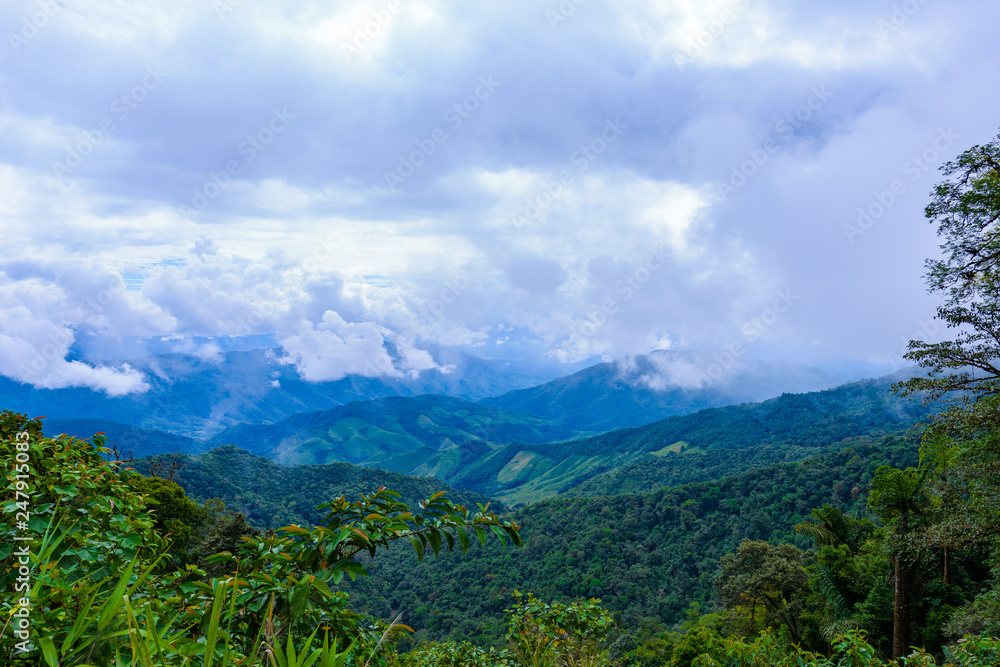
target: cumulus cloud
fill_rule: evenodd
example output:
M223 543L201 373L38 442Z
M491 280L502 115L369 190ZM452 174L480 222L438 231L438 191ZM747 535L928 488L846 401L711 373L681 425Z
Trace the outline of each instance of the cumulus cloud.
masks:
M404 375L439 369L429 344L471 347L492 353L548 355L567 362L642 353L658 347L715 348L734 342L802 360L893 355L935 308L919 284L923 260L938 250L922 212L939 163L996 134L996 92L984 84L999 65L992 30L1000 10L986 3L900 3L896 8L855 1L809 7L786 0L586 3L571 11L521 0L476 6L409 1L356 44L382 3L242 3L220 16L210 4L182 0L169 11L145 2L123 14L116 2L96 1L62 8L37 34L1 54L8 105L0 115L0 223L3 228L3 374L36 384L67 382L113 391L141 390L142 380L125 368L104 368L74 357L74 346L96 337L177 337L177 350L218 360L211 337L271 336L305 378L336 378L346 373ZM768 309L781 289L800 298L753 342L742 331ZM844 231L897 180L905 189L859 236ZM0 6L0 21L15 27L38 9L33 0L17 0ZM693 382L678 364L648 377L651 382ZM44 371L30 370L36 354L46 362Z
M293 363L303 378L310 381L320 381L337 380L349 374L371 377L397 374L391 359L384 347L384 339L379 328L371 324L346 322L340 315L329 310L318 325L282 339L278 341L287 354L279 360L285 363Z
M74 301L81 296L80 290L64 290L35 277L14 281L7 275L0 275L0 374L40 388L87 387L114 396L143 391L149 388L142 375L126 364L116 367L90 365L76 360L66 360L75 338L73 324L83 325L114 298L110 291L97 292L89 304ZM76 323L66 319L76 317Z

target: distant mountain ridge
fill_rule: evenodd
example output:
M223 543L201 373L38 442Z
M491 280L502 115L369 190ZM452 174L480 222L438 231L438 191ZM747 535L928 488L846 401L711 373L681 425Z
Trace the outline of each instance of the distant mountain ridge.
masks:
M422 371L418 377L379 377L348 376L334 382L306 382L292 365L281 363L273 350L229 351L216 361L185 354L167 354L128 360L129 365L146 375L151 388L145 393L114 398L85 388L39 389L0 376L0 405L19 412L68 419L101 419L205 440L226 428L242 423L272 423L299 413L323 410L355 401L394 396L413 396L431 393L450 395L473 400L529 386L551 378L553 374L542 366L483 359L451 348L435 348L435 360L448 371L434 369Z
M691 413L707 408L766 400L785 393L799 393L827 389L840 384L835 377L821 370L787 362L741 359L729 353L657 350L646 355L639 355L589 367L578 372L531 388L514 390L500 396L481 399L479 403L510 412L524 412L572 426L580 430L603 431L646 424L671 416Z
M576 437L580 432L530 415L507 413L457 398L437 395L425 395L414 397L394 397L354 402L325 411L300 414L270 425L239 425L219 433L208 442L209 447L231 444L286 464L312 464L338 461L381 468L407 474L434 476L440 473L453 474L464 465L494 449L513 441L540 443Z
M130 454L137 458L153 455L174 453L197 454L207 450L206 444L202 441L182 436L101 419L83 418L79 419L45 418L42 423L46 434L51 435L66 434L83 439L89 439L97 433L105 433L109 444L118 444L121 454Z
M908 428L940 408L895 395L890 388L900 377L892 376L804 394L785 394L767 401L714 408L589 437L558 424L522 413L510 413L453 398L439 396L397 397L354 403L327 411L294 416L273 425L242 425L218 434L208 446L232 444L278 461L301 464L342 461L414 475L433 476L449 484L516 504L536 501L559 494L600 495L657 488L733 474L759 466L797 460L825 451L843 439Z
M532 502L580 488L597 495L616 493L623 488L646 490L729 475L776 462L795 461L830 448L843 439L905 429L943 408L940 403L924 405L918 397L901 398L890 387L904 376L897 375L847 384L833 389L802 394L785 394L767 401L708 409L691 414L675 416L639 427L622 429L569 442L537 444L513 443L492 452L454 476L445 478L450 484L496 497L511 504ZM601 483L585 484L599 475L607 475Z
M693 412L703 408L759 400L787 392L800 392L833 386L837 382L825 372L787 363L721 358L706 353L661 351L597 365L552 381L552 368L541 364L483 359L452 348L433 347L434 357L440 368L422 371L415 377L377 377L348 376L334 382L309 382L302 379L293 365L280 362L278 354L268 349L229 351L214 359L175 353L128 360L129 365L145 375L151 388L145 393L113 398L81 387L45 391L0 376L0 404L16 411L65 419L100 419L205 441L237 424L272 424L297 414L326 410L353 402L396 396L443 395L482 402L483 406L509 413L528 413L574 432L598 432L649 423L668 416Z

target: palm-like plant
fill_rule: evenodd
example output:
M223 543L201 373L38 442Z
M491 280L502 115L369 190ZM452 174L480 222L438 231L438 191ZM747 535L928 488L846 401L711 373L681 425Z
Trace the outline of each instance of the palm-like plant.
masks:
M901 657L904 652L910 629L908 608L909 582L911 575L911 565L904 563L904 546L901 539L910 532L912 521L919 516L931 503L925 487L926 474L913 468L902 470L883 465L876 472L871 484L868 501L869 506L885 524L894 524L897 539L891 556L894 570L894 597L892 654L894 659Z

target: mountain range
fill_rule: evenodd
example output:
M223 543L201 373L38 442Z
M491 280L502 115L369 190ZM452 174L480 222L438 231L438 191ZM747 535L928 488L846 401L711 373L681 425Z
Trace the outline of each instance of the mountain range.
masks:
M461 399L436 395L382 398L289 417L275 424L241 425L223 431L205 442L93 420L49 420L46 430L70 429L81 437L100 429L138 456L176 451L191 454L224 446L237 446L248 453L284 464L324 464L341 462L414 476L433 477L451 486L492 497L515 506L562 494L594 496L654 490L666 486L713 479L770 464L802 460L846 439L908 429L941 407L893 394L892 385L906 374L847 384L833 389L801 394L785 394L762 402L712 408L595 435L572 430L562 424L523 413L505 412ZM148 447L134 447L136 438L147 438Z
M821 370L787 362L743 359L729 353L658 350L645 355L632 356L592 366L570 375L533 387L511 391L497 397L481 399L483 404L510 412L525 412L583 430L604 431L650 423L671 416L690 413L706 408L761 401L785 393L798 393L831 388L839 383L835 377Z
M84 388L40 389L0 376L0 402L6 408L36 416L102 419L205 441L226 428L242 423L272 423L299 413L327 409L353 401L434 393L474 400L533 385L556 377L551 365L483 359L452 348L434 348L435 360L440 368L422 371L417 377L369 377L350 375L336 381L310 382L301 378L293 365L285 364L274 350L229 351L214 358L175 353L136 358L108 365L127 364L145 375L149 389L143 393L114 397Z
M762 400L788 392L810 391L834 386L837 380L823 371L785 362L748 360L705 353L661 351L595 365L568 376L554 378L551 365L483 359L462 351L444 347L433 349L438 368L422 371L415 377L368 377L352 375L331 382L310 382L301 378L293 366L283 362L273 349L233 350L212 358L176 353L129 359L128 364L145 375L150 388L144 393L115 397L83 388L41 389L0 377L0 400L6 409L63 419L99 419L203 441L213 440L225 429L243 424L273 424L302 413L328 410L357 401L436 394L471 401L504 413L526 413L560 428L545 439L564 439L580 433L593 433L649 423L666 417L724 405ZM137 450L153 453L160 444L144 445L135 438Z

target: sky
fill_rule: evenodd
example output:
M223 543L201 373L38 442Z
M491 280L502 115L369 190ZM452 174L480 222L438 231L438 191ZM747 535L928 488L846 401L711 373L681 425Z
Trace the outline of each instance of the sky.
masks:
M0 374L39 387L83 386L115 396L145 390L145 378L130 366L106 360L116 341L145 341L212 361L239 341L266 341L307 380L335 380L347 374L411 376L438 366L434 346L456 346L485 357L535 359L571 366L662 349L709 351L721 357L777 358L834 368L838 364L899 365L906 340L947 336L933 320L938 299L924 289L923 262L938 253L935 229L922 215L942 163L996 136L1000 123L996 35L1000 6L986 0L804 3L787 0L598 0L441 2L400 0L350 2L261 0L5 0L0 18Z

